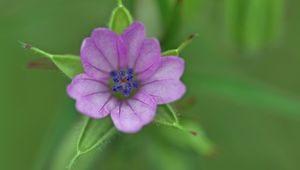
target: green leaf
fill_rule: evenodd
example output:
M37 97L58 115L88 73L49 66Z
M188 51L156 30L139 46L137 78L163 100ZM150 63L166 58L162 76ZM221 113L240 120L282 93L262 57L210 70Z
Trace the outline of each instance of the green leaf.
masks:
M243 39L243 35L244 29L243 31L244 25L244 20L245 12L244 12L247 6L247 0L225 0L224 3L224 16L226 31L228 35L229 39L231 39L233 44L240 48L241 47L244 45Z
M284 7L285 7L284 2L283 0L274 0L270 1L267 1L267 12L268 18L267 23L269 26L267 30L266 31L267 37L265 37L271 41L277 38L280 34L283 23L283 19Z
M197 123L190 121L184 121L186 122L182 123L185 128L188 129L190 133L186 133L185 131L179 131L175 129L170 128L168 129L161 129L160 132L164 138L165 139L171 144L178 147L188 150L193 151L200 155L208 156L212 156L216 153L216 149L213 143L209 140L201 126Z
M109 28L119 34L120 34L131 24L133 20L131 15L127 8L123 6L122 0L118 0L118 7L116 7L112 13L109 24Z
M171 105L167 104L158 107L157 112L155 119L155 123L159 124L160 125L168 126L173 127L178 129L183 130L183 126L182 128L180 124L179 126L179 121L178 117L176 113L172 107Z
M229 36L228 37L233 40L233 44L241 48L248 50L258 50L264 47L272 44L275 39L279 36L280 30L282 26L282 19L284 7L283 0L242 0L244 1L236 0L226 0L224 5L225 9L225 25Z
M155 119L155 123L159 125L170 127L171 128L163 128L159 130L162 134L161 136L169 142L175 145L193 150L202 155L207 155L207 156L211 155L215 152L215 148L211 141L206 137L204 131L199 124L191 122L186 122L183 124L179 123L179 120L173 108L169 105L164 105L166 106L161 106L158 108L157 115ZM179 139L178 136L182 136Z
M55 118L48 132L45 132L46 136L43 140L42 146L35 161L36 163L35 168L34 166L33 170L49 170L53 167L49 166L50 165L56 164L52 161L57 157L58 148L62 143L66 137L66 134L69 134L70 129L69 129L74 123L80 115L76 112L74 106L74 102L70 100L68 100L66 104L67 105ZM74 148L71 148L71 151L75 151L75 145L71 145L77 140L69 142L68 145L64 145L64 151L66 151L68 147L74 146ZM67 158L64 163L59 169L61 169L65 167L70 159L71 158ZM73 152L68 152L69 154L73 154ZM77 122L76 125L78 125Z
M81 73L83 73L83 69L81 61L79 56L71 55L53 55L52 60L55 65L64 73L69 77L72 78L77 75Z
M244 40L245 46L247 49L254 50L263 47L266 41L265 33L265 29L269 27L269 25L267 25L267 18L266 11L268 7L266 0L248 0L248 2L245 19L245 26L243 34L244 36Z
M61 143L55 148L55 152L52 157L52 159L47 160L47 165L45 165L45 170L69 169L76 170L89 169L96 162L97 156L102 150L106 143L110 141L115 134L117 134L115 129L110 120L110 118L98 120L88 118L81 115L77 115L79 119L73 123L72 126L68 127L68 130L65 134L61 140L60 138Z
M169 140L167 141L174 144L174 143L178 146L183 146L192 150L195 150L197 153L205 155L212 155L215 151L214 145L212 144L208 138L204 135L204 131L203 130L198 124L191 122L185 122L184 126L180 123L176 113L172 106L167 104L159 107L157 113L157 115L155 119L155 123L159 125L170 127L172 128L167 129L160 129L161 133L163 133L162 137L167 140ZM183 136L179 138L178 137L178 136Z
M71 169L77 159L84 154L86 154L96 149L100 149L104 147L104 146L117 132L110 118L101 119L101 120L97 119L93 119L86 117L84 117L84 123L82 127L83 127L78 137L77 143L76 146L76 153L69 163L68 168Z
M164 27L164 32L161 39L161 42L163 49L168 48L172 42L176 37L175 35L177 34L180 28L180 26L182 22L182 9L184 1L180 0L172 1L173 3L161 1L162 0L158 0L159 8L160 6L161 15L163 15L162 20L162 24ZM172 11L167 13L166 11L170 11L168 10Z
M146 142L144 143L146 144L145 149L146 155L149 161L150 161L149 164L151 164L153 169L158 170L184 170L191 169L188 164L187 161L188 158L186 154L182 154L179 149L174 149L169 143L158 140L157 141L158 136L155 136L155 138L148 138ZM176 142L177 138L176 140L171 142Z
M141 1L136 1L135 8L135 13L136 19L143 22L143 23L147 29L147 35L156 37L161 36L164 30L158 25L162 25L163 22L162 21L160 17L160 10L158 6L156 1L152 0L143 0ZM160 2L167 2L164 0L162 1L160 0Z
M189 73L189 76L185 77L186 81L190 82L190 90L197 89L195 93L202 91L208 93L212 93L223 98L226 98L237 103L247 106L252 107L261 108L275 111L274 113L280 114L292 118L300 118L300 100L292 96L267 85L251 80L244 79L237 77L232 78L223 76L209 75L197 73ZM192 79L192 77L197 77L197 79Z
M32 51L40 55L49 59L66 75L70 78L73 78L74 76L83 72L83 68L79 56L71 55L62 55L58 54L58 55L51 54L40 49L32 46L28 44L22 43L23 47Z

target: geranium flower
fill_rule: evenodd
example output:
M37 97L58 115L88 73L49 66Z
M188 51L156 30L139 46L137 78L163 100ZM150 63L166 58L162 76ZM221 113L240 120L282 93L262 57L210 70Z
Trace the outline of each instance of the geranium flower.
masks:
M93 31L91 36L84 40L81 47L81 59L84 69L84 73L76 76L66 90L70 96L76 100L76 107L79 112L89 117L99 119L110 115L115 126L118 130L127 133L134 133L140 130L143 126L152 122L155 116L157 105L170 103L175 101L182 97L186 90L185 85L179 80L184 70L184 60L178 57L172 56L162 57L159 41L154 38L146 38L143 24L139 22L135 22L125 30L122 35L118 35L114 32L105 28L98 28Z

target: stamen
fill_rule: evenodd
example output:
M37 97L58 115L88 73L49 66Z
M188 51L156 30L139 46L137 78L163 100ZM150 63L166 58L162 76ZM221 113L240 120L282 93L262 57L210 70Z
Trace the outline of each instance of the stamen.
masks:
M133 75L133 69L129 68L131 69L128 69L128 73L129 75Z
M130 91L131 90L133 86L132 87L132 83L129 82L127 85L127 87Z
M119 73L121 77L124 77L126 73L124 70L120 70L120 73Z
M123 91L123 94L125 97L129 97L130 95L130 90L126 89Z
M113 77L117 76L117 73L114 71L113 70L110 74L112 78Z
M120 80L118 76L117 76L113 78L113 82L115 83L119 83Z
M134 77L133 75L128 75L127 80L128 81L132 81Z
M138 81L134 81L132 84L134 88L138 88L139 84Z
M133 90L138 88L138 82L139 81L135 80L134 74L134 70L130 68L125 71L124 68L117 72L118 71L112 71L110 74L113 85L112 90L114 93L118 93L121 92L124 97L128 97L132 94L131 93Z

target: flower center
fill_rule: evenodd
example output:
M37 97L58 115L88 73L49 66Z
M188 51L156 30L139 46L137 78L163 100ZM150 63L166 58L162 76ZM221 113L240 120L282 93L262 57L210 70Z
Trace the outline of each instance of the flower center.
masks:
M122 69L117 72L118 71L113 71L110 73L111 79L111 85L112 91L115 96L120 99L123 99L128 97L135 93L139 85L138 80L136 80L136 77L134 73L133 69L129 69L125 70L126 69Z

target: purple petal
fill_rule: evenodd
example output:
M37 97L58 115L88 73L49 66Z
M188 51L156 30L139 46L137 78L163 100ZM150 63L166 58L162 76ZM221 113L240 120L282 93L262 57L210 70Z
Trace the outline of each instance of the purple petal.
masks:
M144 74L138 78L143 79L147 78L145 74L142 73L148 72L147 73L148 76L153 74L155 72L159 65L160 61L160 53L161 53L159 41L153 38L147 38L149 39L145 39L141 48L140 51L139 55L135 63L134 70L139 74Z
M157 63L154 64L145 70L139 73L138 74L138 79L142 81L147 81L149 77L150 77L156 72L160 65L160 63L161 57L159 57L157 61L156 59Z
M67 91L67 92L72 98L77 99L78 99L84 96L95 93L108 93L109 91L108 86L102 82L98 80L96 80L86 74L80 74L73 78L73 79L70 85L68 86Z
M128 50L126 45L125 44L124 40L120 37L119 36L118 47L119 63L120 67L122 68L126 68L128 64L128 58L127 51L128 53L127 49Z
M122 35L122 38L127 46L128 46L128 54L127 52L128 58L128 67L133 68L134 65L137 58L138 58L141 47L145 38L145 29L143 24L139 22L135 22L127 28Z
M138 131L145 125L151 122L154 118L156 110L156 104L152 97L142 93L137 93L133 98L123 102L111 112L112 119L117 129L123 132L128 133L134 133Z
M141 91L142 91L152 96L158 104L164 104L176 101L177 100L183 96L186 90L185 86L180 80L180 78L184 70L184 62L181 58L172 56L168 57L163 57L161 60L160 66L157 70L151 77L146 80L143 81Z
M112 70L110 71L118 69L119 65L119 61L120 57L119 55L119 51L121 44L120 39L116 33L108 29L102 28L97 28L99 29L95 29L92 34L91 37L97 48L99 53L103 56L111 68Z
M80 74L75 77L70 84L67 89L67 93L73 98L76 100L76 107L78 111L90 117L97 118L102 118L108 115L112 109L114 109L117 105L117 101L113 98L112 97L106 84L98 80L96 80L89 76L85 74Z
M141 91L146 93L153 97L157 104L165 104L173 102L181 98L184 94L186 90L186 88L184 84L179 80L166 79L164 80L160 80L154 81L144 85L141 89Z
M111 113L111 109L112 110L118 105L118 101L114 98L108 93L104 93L102 94L98 93L98 94L91 95L83 97L76 101L76 109L81 113L88 116L93 118L98 119L105 117Z
M109 76L109 73L112 69L107 59L99 51L95 44L91 38L86 38L83 42L81 48L81 59L85 72L93 77L98 79L105 78Z
M158 80L170 79L179 80L182 75L184 71L184 60L178 57L174 56L170 56L168 57L162 57L161 60L159 68L156 71L152 76L143 82L144 83L146 83Z

